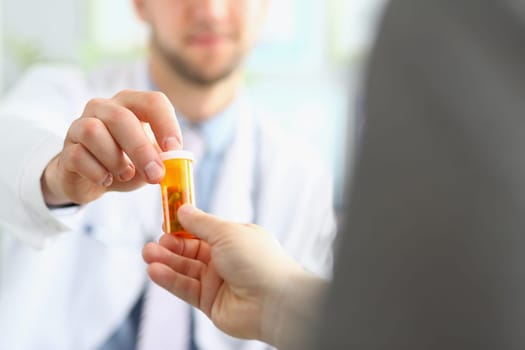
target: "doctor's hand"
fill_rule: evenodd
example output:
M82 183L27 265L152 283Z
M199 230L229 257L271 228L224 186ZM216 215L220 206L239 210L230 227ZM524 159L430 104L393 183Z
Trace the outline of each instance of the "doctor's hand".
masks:
M298 264L286 255L275 238L258 226L247 224L239 224L223 221L188 205L184 205L177 211L180 222L186 230L196 235L199 239L187 239L168 234L163 235L158 243L148 243L143 250L143 256L148 265L148 274L154 282L180 298L203 311L215 324L218 328L233 336L241 338L259 339L272 344L277 309L285 289L293 276L309 274Z
M126 90L117 94L111 99L93 99L88 102L80 118L74 121L69 128L61 152L54 158L48 164L41 178L41 187L47 205L56 205L72 203L81 204L95 200L107 191L130 191L149 183L154 184L160 182L165 171L158 152L182 148L182 138L172 105L166 96L159 92L147 92ZM150 126L156 140L152 140L145 128L147 122Z

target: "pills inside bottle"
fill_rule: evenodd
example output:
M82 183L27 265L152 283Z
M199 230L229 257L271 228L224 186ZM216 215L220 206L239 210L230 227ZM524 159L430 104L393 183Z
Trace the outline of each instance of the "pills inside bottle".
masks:
M160 155L166 169L166 173L160 184L161 190L163 213L165 232L188 238L197 238L185 230L180 224L177 217L177 211L179 207L186 203L195 205L193 171L193 156L192 152L180 150L181 151L170 151L161 153Z

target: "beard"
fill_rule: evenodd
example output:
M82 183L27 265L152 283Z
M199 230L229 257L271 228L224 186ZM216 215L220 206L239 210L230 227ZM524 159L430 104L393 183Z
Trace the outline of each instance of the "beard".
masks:
M226 64L225 64L214 72L207 72L205 68L191 62L191 61L175 51L169 49L162 45L156 36L154 36L152 42L154 49L158 52L161 57L170 67L174 72L188 82L192 84L204 87L210 86L215 84L230 76L238 68L242 61L242 55L238 50L234 51Z

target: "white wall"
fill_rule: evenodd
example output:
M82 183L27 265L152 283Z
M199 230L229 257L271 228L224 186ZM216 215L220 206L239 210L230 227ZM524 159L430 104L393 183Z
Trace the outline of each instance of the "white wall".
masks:
M4 87L9 86L20 73L27 61L35 59L48 60L63 60L74 61L79 59L79 48L86 36L86 5L85 1L63 0L2 0L2 6L3 14L1 23L3 34L2 34L5 61L2 67Z
M4 12L4 1L6 0L1 0L0 3L0 95L3 90L4 82L4 73L3 68L5 64L5 60L4 39L4 20L3 16Z

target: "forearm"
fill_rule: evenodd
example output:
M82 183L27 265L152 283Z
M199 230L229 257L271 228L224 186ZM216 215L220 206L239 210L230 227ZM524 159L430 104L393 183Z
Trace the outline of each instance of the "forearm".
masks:
M282 350L291 349L298 349L317 322L324 294L328 287L329 282L306 271L298 269L289 275L289 278L278 286L265 303L262 316L261 327L261 336L262 340L277 347Z

